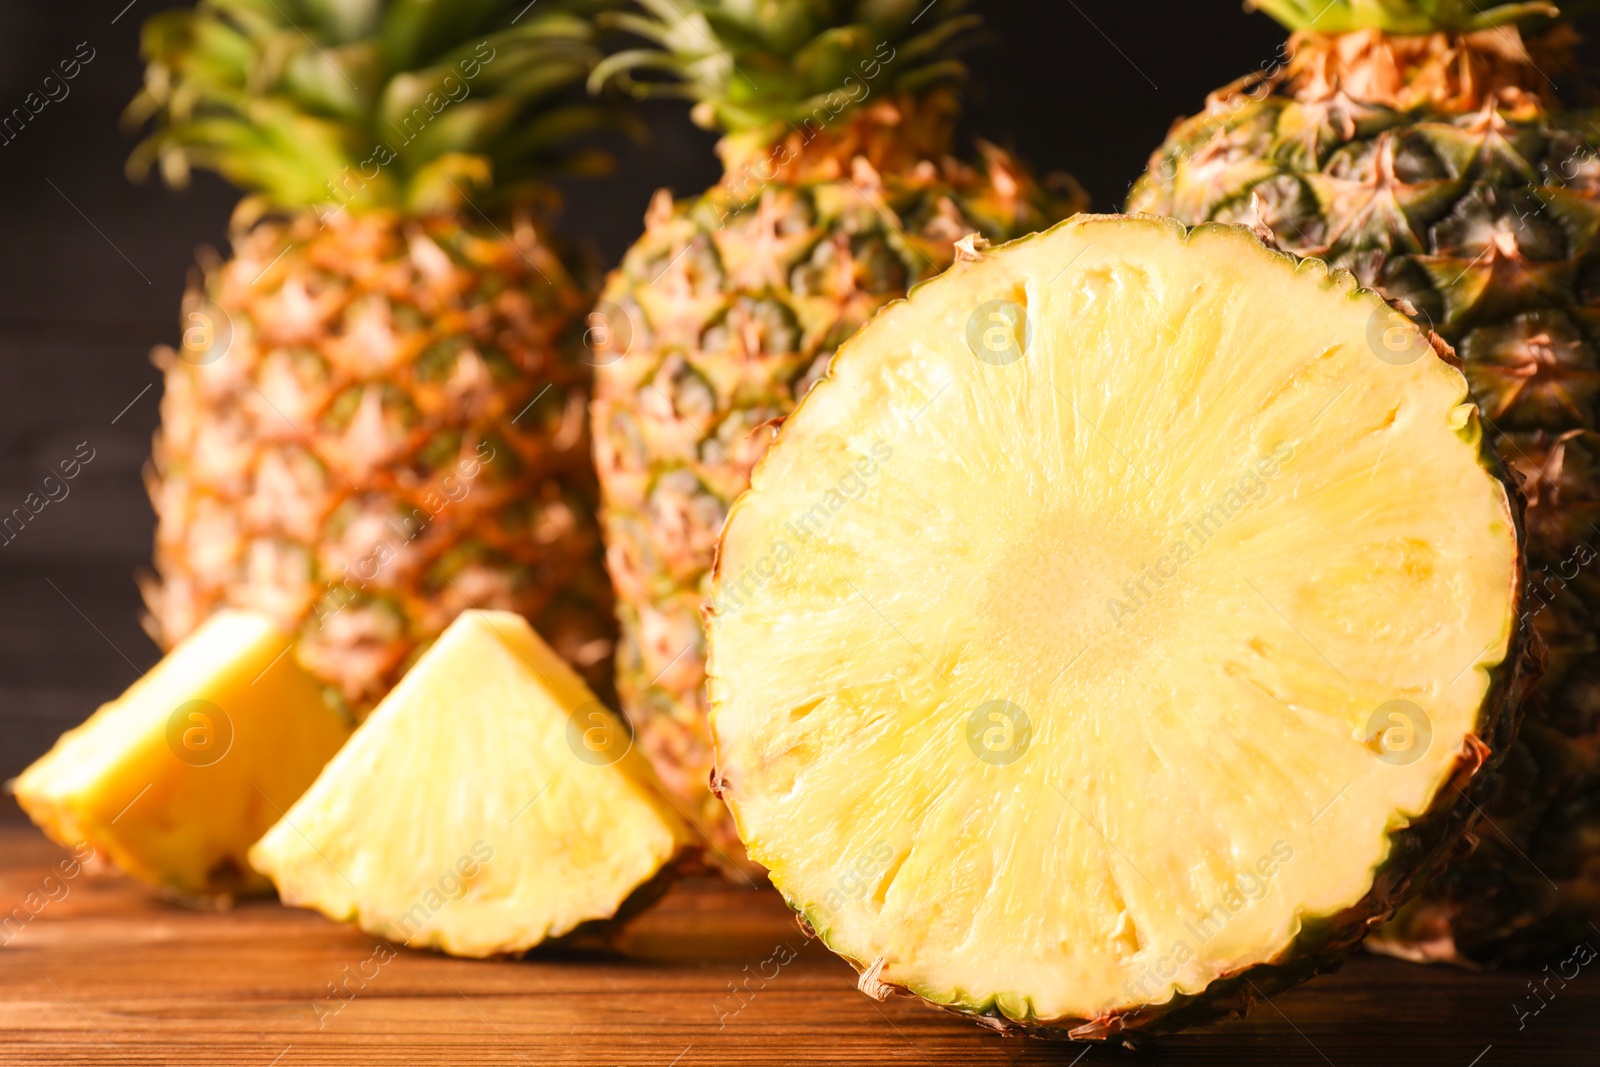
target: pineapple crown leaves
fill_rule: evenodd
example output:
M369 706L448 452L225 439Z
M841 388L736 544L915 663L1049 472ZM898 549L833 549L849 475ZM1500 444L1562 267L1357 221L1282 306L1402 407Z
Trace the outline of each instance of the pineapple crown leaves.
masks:
M696 101L692 116L699 125L735 135L783 128L787 123L820 114L834 118L880 92L919 93L938 85L965 80L967 68L955 57L980 38L982 19L968 12L969 0L787 0L636 0L636 10L605 13L600 20L650 42L650 46L615 52L596 66L588 81L593 92L613 81L635 97L672 96Z
M1372 29L1395 35L1417 35L1438 32L1472 32L1510 25L1521 26L1555 19L1561 14L1555 5L1547 2L1477 3L1472 0L1247 0L1246 7L1262 11L1292 30L1341 33Z
M526 0L200 0L195 8L158 12L142 27L142 50L147 66L144 86L124 114L132 127L154 126L129 159L129 175L140 179L155 165L170 185L183 187L192 168L210 169L279 208L297 210L333 202L354 209L393 207L413 214L458 209L472 189L513 196L554 173L603 171L609 160L597 152L573 148L573 138L618 120L613 107L572 93L600 59L592 17L605 0L548 0L532 13Z

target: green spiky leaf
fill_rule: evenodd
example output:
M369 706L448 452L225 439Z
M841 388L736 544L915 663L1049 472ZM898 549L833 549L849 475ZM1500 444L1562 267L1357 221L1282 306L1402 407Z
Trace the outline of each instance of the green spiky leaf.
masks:
M634 10L607 16L607 22L649 43L610 54L589 76L591 89L615 82L636 96L680 96L696 100L695 119L703 125L736 134L802 123L820 112L831 120L867 99L886 94L919 91L966 77L957 56L977 39L982 20L968 12L968 0L768 0L634 0Z
M1248 5L1273 17L1290 29L1340 33L1372 28L1400 36L1438 32L1470 32L1508 25L1519 25L1552 19L1560 15L1555 5L1547 2L1477 3L1471 0L1293 0L1248 0Z
M182 184L194 168L210 169L282 208L307 209L332 202L355 209L383 206L432 211L542 176L593 167L592 155L573 142L614 119L609 107L581 99L581 85L601 57L595 45L594 17L611 0L543 0L536 9L525 0L200 0L194 8L154 14L143 26L146 85L125 112L130 125L154 127L129 160L130 173L140 177L154 165L171 184Z

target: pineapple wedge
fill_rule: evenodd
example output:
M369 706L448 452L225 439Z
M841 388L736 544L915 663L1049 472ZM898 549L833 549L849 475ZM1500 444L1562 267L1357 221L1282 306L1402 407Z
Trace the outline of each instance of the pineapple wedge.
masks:
M187 896L226 897L270 888L246 863L246 850L302 793L349 736L350 726L322 698L320 684L287 653L291 640L262 615L228 609L214 615L118 699L103 706L82 725L64 734L47 754L27 769L11 786L21 806L49 837L72 849L85 844L130 875Z
M385 698L302 798L249 854L254 867L271 877L285 903L309 907L390 940L470 957L517 953L590 922L608 919L691 844L690 829L669 806L627 731L517 613L468 610L455 621Z
M710 701L718 780L749 853L828 946L855 963L871 995L901 988L1001 1028L1051 1026L1085 1039L1189 1025L1250 1004L1337 961L1465 831L1511 734L1529 666L1520 605L1519 504L1482 437L1464 378L1411 322L1345 273L1269 250L1245 229L1142 217L1084 217L993 251L968 242L964 260L883 313L845 345L758 466L722 537L710 624Z

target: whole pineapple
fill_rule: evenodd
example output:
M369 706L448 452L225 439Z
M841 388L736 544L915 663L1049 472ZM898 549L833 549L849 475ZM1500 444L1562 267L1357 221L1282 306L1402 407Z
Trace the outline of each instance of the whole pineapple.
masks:
M1285 59L1212 94L1203 113L1177 123L1130 196L1130 210L1172 215L1189 224L1215 219L1256 225L1289 251L1324 258L1413 308L1455 347L1504 460L1521 475L1528 502L1530 613L1550 659L1474 853L1437 876L1370 944L1407 958L1484 961L1539 954L1568 944L1600 910L1600 486L1596 403L1600 393L1600 155L1595 112L1564 109L1552 80L1571 73L1572 32L1548 3L1476 5L1467 0L1253 0L1293 31Z
M974 231L996 241L1036 230L1083 207L1081 191L1064 177L1043 188L1012 156L986 143L973 165L950 156L963 68L954 57L979 28L961 1L809 0L641 0L640 11L615 20L656 47L618 53L596 68L591 86L615 78L639 96L659 92L690 97L696 123L722 132L723 180L699 198L677 201L661 190L646 213L646 232L611 276L591 324L598 362L592 422L610 574L615 582L621 631L616 684L641 744L663 778L730 862L744 862L726 810L712 794L701 609L709 600L715 543L728 510L781 421L824 370L836 347L884 305L953 262L955 242ZM640 70L664 71L676 81L636 81Z
M232 222L233 259L204 262L185 299L184 346L155 353L167 387L148 482L158 519L154 575L144 583L150 633L169 648L225 604L265 611L298 638L298 658L357 715L381 698L420 651L466 607L510 609L529 617L563 654L608 688L614 627L597 526L586 414L590 378L581 347L581 322L599 279L549 240L543 226L554 196L541 179L557 168L588 167L595 161L563 143L595 122L595 107L580 90L597 57L591 23L578 8L509 2L204 0L194 9L159 13L145 23L146 84L128 114L155 127L129 163L136 176L156 164L171 184L182 185L193 165L214 170L249 192Z

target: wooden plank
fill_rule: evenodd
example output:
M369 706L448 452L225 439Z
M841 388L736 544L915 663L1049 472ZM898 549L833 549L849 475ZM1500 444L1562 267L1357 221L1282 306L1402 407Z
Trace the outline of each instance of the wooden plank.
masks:
M315 915L259 900L220 914L181 908L126 880L89 876L45 882L62 852L25 827L0 830L0 919L32 900L38 914L1 928L0 1063L15 1064L321 1065L325 1064L580 1065L1007 1065L1133 1062L1114 1048L1005 1037L905 998L878 1004L856 991L851 969L799 932L776 894L707 881L682 882L659 906L635 922L615 951L545 952L520 961L468 961L392 947ZM1600 1030L1600 964L1584 970L1520 1029L1512 1005L1527 1002L1529 973L1468 973L1360 956L1342 971L1276 998L1246 1020L1144 1043L1145 1055L1163 1064L1449 1065L1453 1067L1593 1064Z

